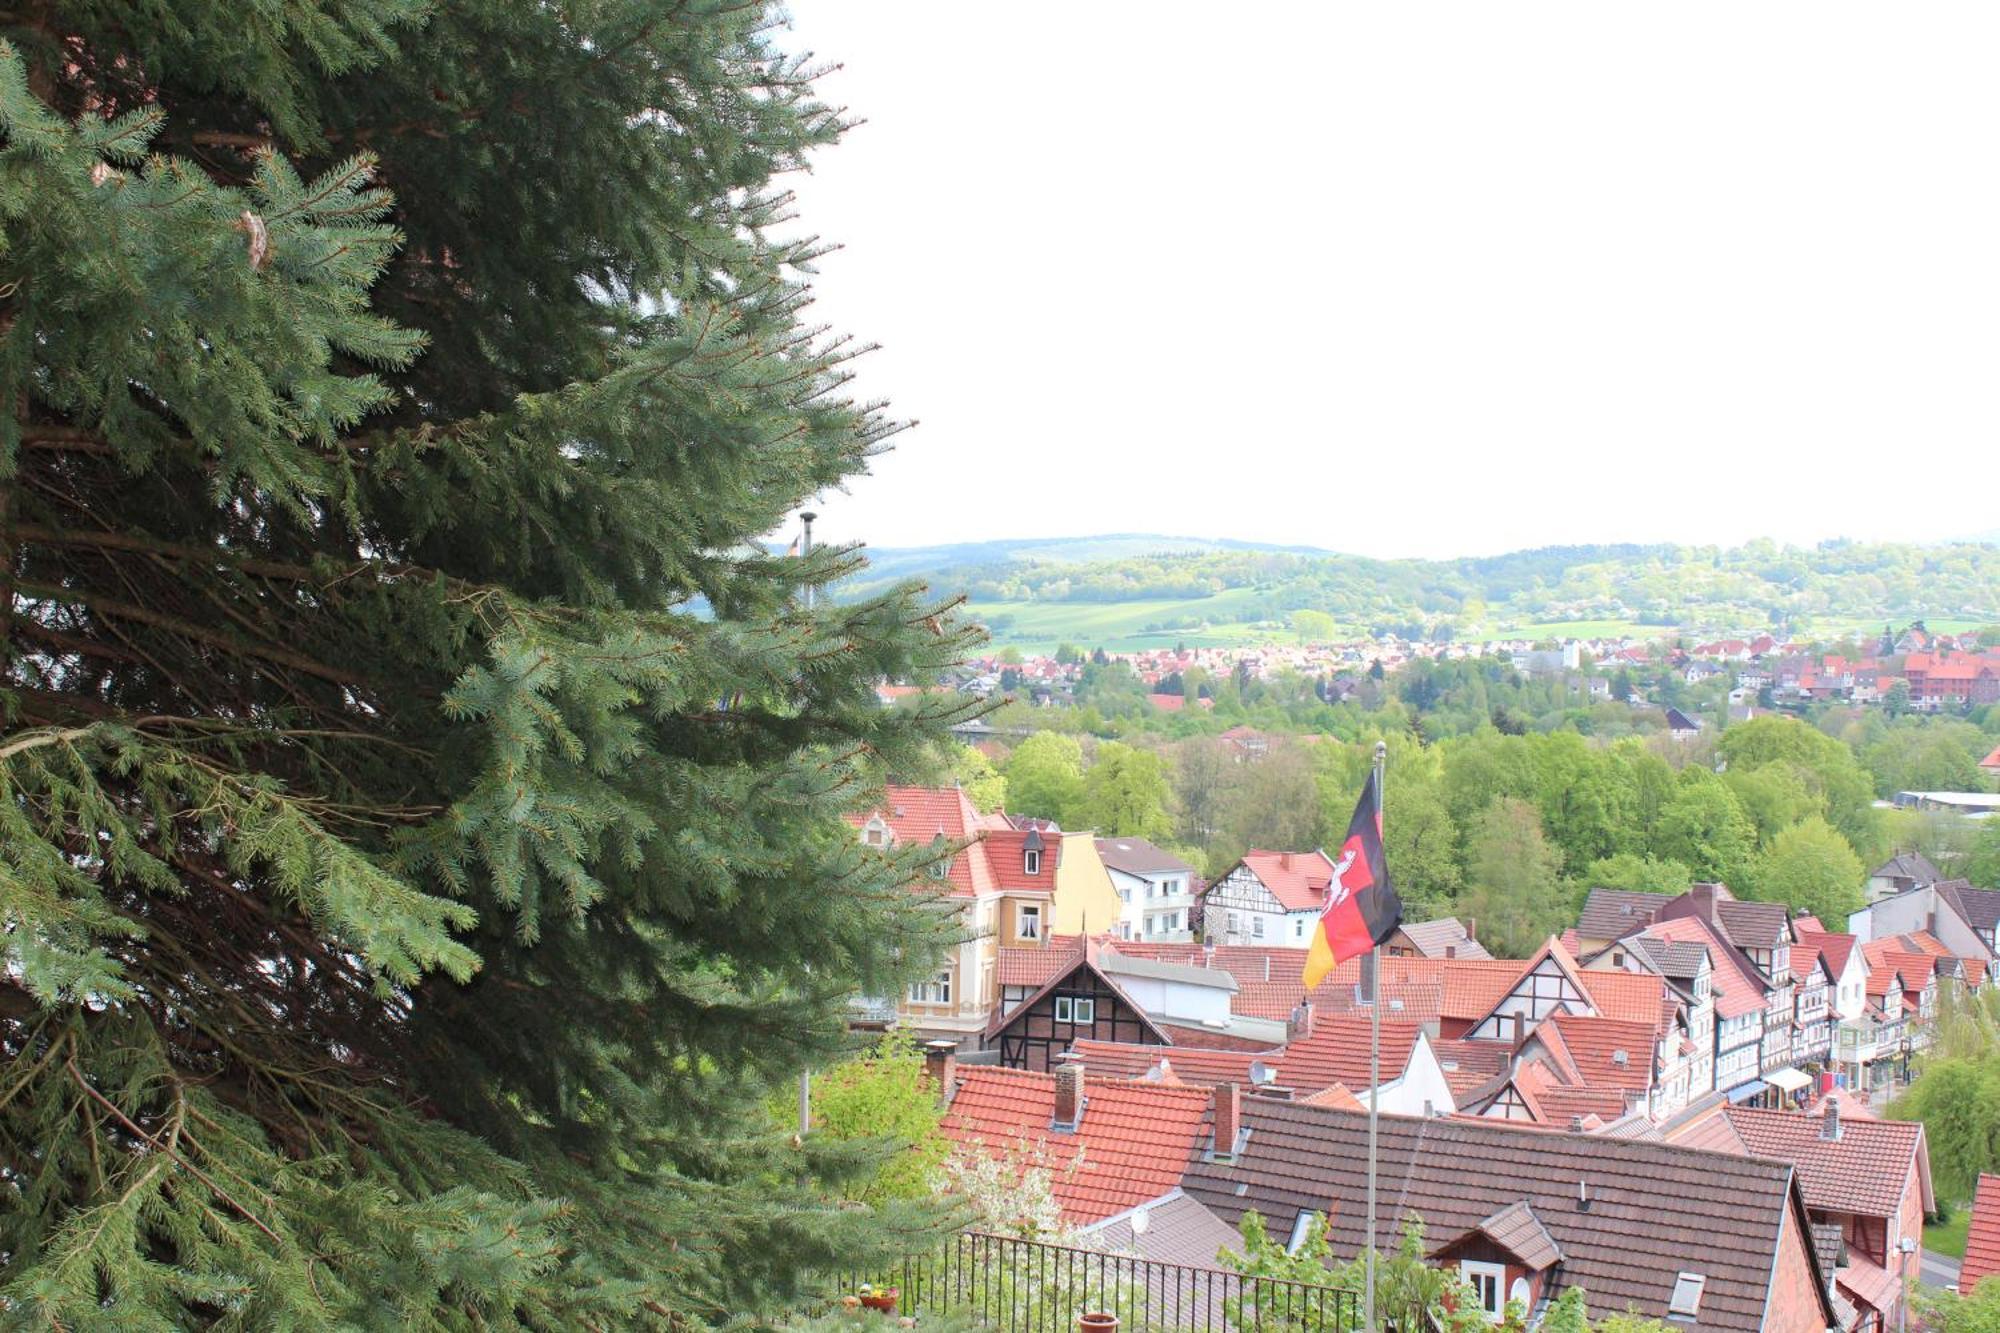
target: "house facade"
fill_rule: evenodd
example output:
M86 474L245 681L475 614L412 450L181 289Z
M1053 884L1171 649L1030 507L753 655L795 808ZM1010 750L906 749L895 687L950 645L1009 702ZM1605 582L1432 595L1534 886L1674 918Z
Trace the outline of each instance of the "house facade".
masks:
M1274 852L1252 850L1205 890L1201 902L1203 938L1211 944L1307 947L1326 904L1327 893L1334 876L1334 864L1324 851Z
M1191 942L1200 923L1197 918L1197 877L1192 867L1144 838L1096 838L1093 849L1105 868L1120 901L1120 909L1114 932L1119 939L1171 942Z
M976 1047L999 1002L998 961L1001 946L1040 945L1049 933L1062 844L1060 834L1008 827L1004 818L981 817L961 789L889 786L877 806L847 817L862 846L885 854L907 853L910 848L936 849L938 856L911 886L913 892L938 896L954 905L967 938L937 959L937 970L896 997L864 998L857 1003L862 1014L891 1016L894 1023L927 1039L948 1038L969 1049Z
M998 1051L1000 1064L1008 1068L1050 1073L1077 1040L1089 1040L1165 1046L1170 1038L1123 989L1101 970L1089 952L1078 955L1073 964L1026 997L995 1016L983 1032L983 1045Z

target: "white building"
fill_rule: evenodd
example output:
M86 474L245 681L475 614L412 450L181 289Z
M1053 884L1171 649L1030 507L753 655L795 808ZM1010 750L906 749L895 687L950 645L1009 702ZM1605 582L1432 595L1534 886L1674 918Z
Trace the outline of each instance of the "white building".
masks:
M1307 947L1325 906L1334 875L1334 863L1322 850L1309 852L1249 851L1228 873L1207 888L1202 900L1204 940L1213 944Z
M1122 939L1171 942L1192 940L1197 923L1194 868L1143 838L1097 838L1095 846L1122 903L1122 913L1114 932Z

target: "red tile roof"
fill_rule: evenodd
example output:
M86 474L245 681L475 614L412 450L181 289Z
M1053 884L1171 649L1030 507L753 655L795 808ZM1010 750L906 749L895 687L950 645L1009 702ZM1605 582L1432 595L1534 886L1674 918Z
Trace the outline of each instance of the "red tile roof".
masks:
M1008 827L989 829L984 834L984 847L992 874L999 888L1011 894L1052 893L1064 839L1059 832L1046 832L1040 829L1021 830ZM1032 838L1041 853L1038 872L1032 875L1026 872L1026 854Z
M1977 1185L1959 1283L1960 1293L1969 1294L1985 1278L2000 1274L2000 1176L1982 1173Z
M1303 1096L1337 1084L1366 1090L1370 1082L1370 1022L1357 1016L1321 1017L1316 1020L1313 1036L1261 1051L1224 1050L1080 1040L1071 1045L1086 1067L1120 1077L1142 1078L1165 1062L1173 1077L1182 1083L1208 1085L1226 1082L1250 1083L1249 1066L1258 1061L1273 1073L1275 1084ZM1382 1024L1381 1067L1384 1083L1401 1078L1407 1070L1422 1029L1420 1023L1385 1018Z
M940 836L952 844L975 838L983 823L961 788L886 787L883 801L872 808L846 816L850 824L859 830L879 815L897 845L927 845ZM991 894L998 886L983 842L975 841L952 857L947 876L952 896L970 897Z
M1324 905L1326 892L1332 881L1333 864L1323 851L1299 852L1282 852L1253 850L1245 853L1241 862L1287 911L1314 910Z
M1039 988L1069 971L1083 956L1084 951L1081 936L1054 936L1050 940L1047 947L1003 946L998 949L997 982L1003 986L1027 986Z
M1848 959L1858 940L1853 934L1807 930L1800 931L1795 922L1795 932L1800 942L1809 942L1827 964L1829 973L1837 979L1846 968Z
M1663 1032L1672 1015L1668 989L1662 978L1650 973L1581 970L1578 974L1593 1005L1604 1019L1642 1026L1655 1033Z
M958 1066L956 1091L943 1122L944 1133L960 1147L1004 1154L1017 1143L1043 1146L1052 1178L1052 1188L1067 1221L1080 1225L1102 1220L1169 1192L1179 1184L1210 1107L1211 1096L1206 1090L1086 1076L1084 1112L1074 1133L1053 1133L1055 1076L1005 1068Z
M1824 1117L1795 1112L1732 1106L1723 1111L1752 1156L1794 1163L1797 1168L1809 1208L1877 1217L1895 1217L1914 1174L1917 1187L1928 1196L1928 1162L1922 1125L1914 1122L1883 1120L1841 1121L1837 1140L1824 1137ZM1923 1200L1926 1212L1933 1207L1929 1197Z
M1646 1091L1652 1087L1655 1029L1647 1024L1610 1018L1581 1016L1562 1012L1552 1015L1545 1026L1552 1025L1585 1086ZM1622 1064L1615 1057L1620 1050L1626 1055Z
M1693 942L1708 946L1712 968L1712 983L1717 1014L1722 1018L1736 1018L1766 1008L1766 988L1733 947L1724 942L1707 922L1695 917L1680 917L1656 921L1644 933L1664 940Z

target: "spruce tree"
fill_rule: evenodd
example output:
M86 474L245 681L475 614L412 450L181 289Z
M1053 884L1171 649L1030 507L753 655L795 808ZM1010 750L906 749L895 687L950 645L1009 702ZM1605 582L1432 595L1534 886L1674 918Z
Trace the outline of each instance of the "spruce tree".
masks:
M935 849L863 850L841 820L876 775L935 742L939 714L878 708L875 681L930 678L965 647L952 612L908 585L863 603L805 599L859 565L849 548L778 558L757 541L803 500L860 473L896 424L845 390L853 346L806 322L816 242L791 240L783 178L845 128L754 5L737 1L31 0L0 13L0 491L7 674L0 701L0 1323L67 1328L665 1328L777 1307L825 1271L868 1260L926 1217L841 1207L825 1180L868 1163L866 1145L792 1140L757 1109L797 1071L843 1050L845 1002L928 970L949 925L906 889Z

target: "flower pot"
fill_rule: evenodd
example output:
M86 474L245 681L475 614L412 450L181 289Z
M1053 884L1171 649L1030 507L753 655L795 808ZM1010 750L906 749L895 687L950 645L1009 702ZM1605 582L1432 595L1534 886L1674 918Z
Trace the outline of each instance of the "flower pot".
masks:
M1076 1327L1079 1333L1089 1333L1093 1330L1118 1330L1121 1321L1117 1315L1105 1312L1090 1312L1079 1315Z
M861 1296L860 1303L864 1308L893 1314L898 1308L900 1292L896 1287L884 1290L868 1293Z

